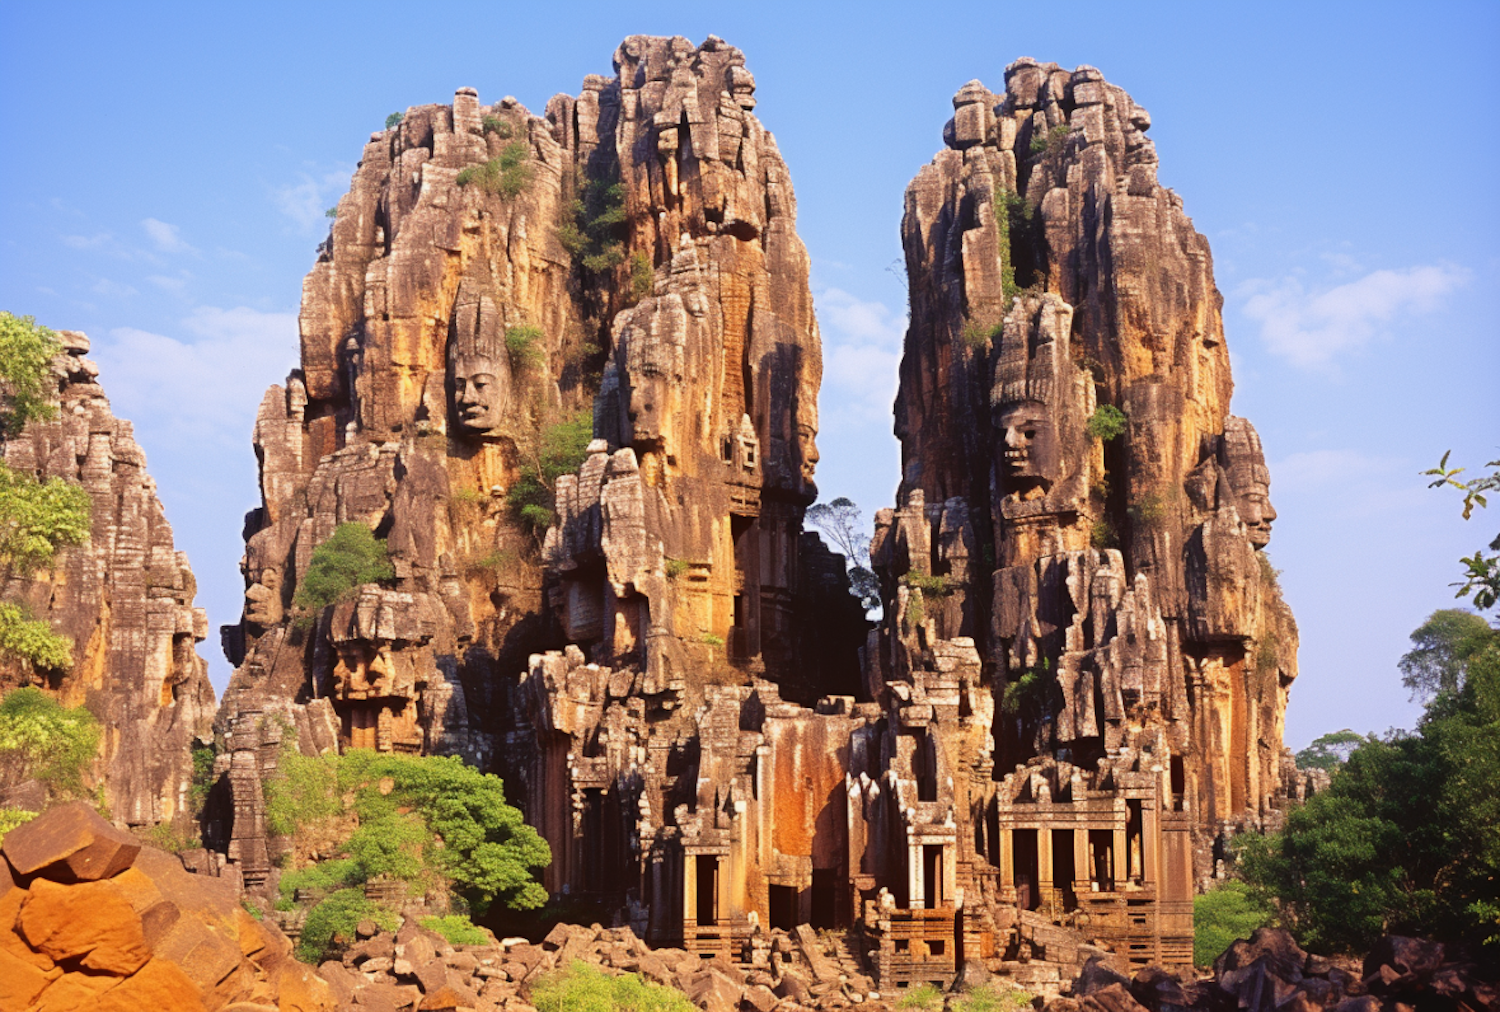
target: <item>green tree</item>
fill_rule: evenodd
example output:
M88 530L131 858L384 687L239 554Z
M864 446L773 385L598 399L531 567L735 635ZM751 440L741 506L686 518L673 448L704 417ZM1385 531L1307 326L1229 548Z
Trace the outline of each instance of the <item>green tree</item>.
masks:
M1492 638L1493 630L1479 615L1459 609L1441 609L1433 613L1410 637L1414 647L1398 661L1404 685L1410 690L1414 699L1429 699L1440 693L1453 693L1459 691L1465 682L1470 659L1483 651Z
M1370 739L1347 728L1325 734L1317 738L1306 748L1296 753L1296 764L1299 769L1319 769L1331 771L1345 763L1353 750Z
M1193 905L1194 925L1194 966L1207 967L1237 939L1248 938L1255 929L1272 924L1275 911L1254 893L1251 887L1241 881L1229 879L1208 892L1195 896Z
M881 607L879 584L874 572L868 567L870 537L862 531L861 510L853 501L845 497L838 497L828 503L815 504L808 509L805 515L806 521L823 532L838 551L844 555L848 569L851 593L858 598L867 612Z
M587 457L587 448L593 437L593 420L591 411L583 409L566 416L556 423L543 428L529 451L524 448L518 479L507 494L507 503L518 521L534 535L540 537L552 523L554 516L556 481L561 475L575 473Z
M1288 814L1284 830L1271 836L1241 836L1239 871L1261 896L1275 899L1282 920L1307 947L1360 952L1388 931L1491 945L1500 944L1500 903L1496 903L1500 869L1500 765L1500 632L1493 632L1468 655L1464 683L1453 692L1437 692L1413 734L1400 733L1361 744L1333 774L1330 788Z
M502 781L449 756L408 756L353 749L342 756L305 757L286 745L276 774L265 783L268 827L276 834L322 836L352 815L336 857L283 875L281 908L290 909L298 889L326 896L320 903L377 877L404 882L415 892L448 890L468 909L481 913L495 902L516 910L537 909L548 897L535 874L552 860L548 845L505 799ZM333 934L310 943L322 954ZM341 899L329 912L343 911L347 903Z
M313 552L307 572L299 583L293 602L295 606L309 612L315 612L346 597L363 584L391 580L396 576L384 540L376 538L367 525L357 522L339 524L331 537Z
M90 533L92 502L84 488L57 478L42 481L0 463L0 584L16 578L23 578L53 563L58 548L85 543ZM20 602L0 602L0 656L12 658L31 668L67 669L71 665L73 645L71 639L55 632L46 621L33 618Z
M85 785L84 778L98 752L100 735L97 719L83 706L67 708L37 687L23 687L9 691L0 702L0 783L13 784L32 779L40 781L47 789L48 803L82 798L93 799Z
M31 316L18 317L8 312L0 312L0 437L16 435L29 420L50 418L56 410L50 402L52 387L50 371L52 359L63 351L54 331L37 324Z

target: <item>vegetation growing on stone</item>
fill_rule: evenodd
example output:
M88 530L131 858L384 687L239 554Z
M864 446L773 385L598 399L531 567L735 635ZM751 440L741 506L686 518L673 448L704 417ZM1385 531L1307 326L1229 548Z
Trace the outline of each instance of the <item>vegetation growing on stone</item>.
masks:
M0 312L0 436L17 434L29 420L51 418L56 409L50 402L50 360L63 350L54 331L37 324L31 316L18 317L8 312Z
M284 877L282 901L286 904L298 888L319 891L356 886L376 878L404 882L412 892L450 892L470 909L481 913L496 901L513 909L534 909L546 902L547 893L533 875L551 861L547 845L506 800L501 781L451 756L410 756L353 749L340 756L304 757L287 744L277 774L265 783L267 822L272 832L293 837L326 834L342 820L351 822L337 847L338 858L291 871Z
M544 334L540 328L528 324L507 329L505 333L505 344L512 366L519 369L533 369L545 362L546 354L543 344Z
M541 430L533 452L527 454L521 465L518 479L508 492L507 502L519 522L532 533L539 536L552 524L555 505L554 490L557 477L575 472L587 456L587 448L593 436L592 412L584 408Z
M400 124L404 118L404 112L397 111L392 113L387 116L384 122L385 129L388 130Z
M78 799L94 800L93 794L85 785L85 776L98 753L100 734L98 720L84 706L66 707L40 689L28 686L12 690L0 700L0 784L12 785L35 779L44 786L49 804Z
M1097 406L1087 423L1087 432L1090 437L1106 442L1114 440L1125 432L1127 421L1126 415L1117 407L1107 404Z
M347 888L334 892L311 909L303 925L296 951L297 959L314 965L333 953L341 946L353 941L358 923L363 920L371 920L383 930L394 931L399 923L396 914L366 897L361 889Z
M529 145L523 140L515 140L508 144L497 157L477 166L470 166L460 171L455 180L460 187L474 185L488 193L511 199L525 191L533 179L534 169L530 162L531 155Z
M450 914L449 915L424 917L420 921L421 926L437 933L445 938L451 945L482 945L490 942L490 937L465 914Z
M482 129L485 134L492 133L502 139L510 139L513 135L513 127L503 118L493 115L485 115L482 119Z
M608 271L626 260L624 249L626 218L624 185L618 181L616 167L613 179L580 177L578 190L579 196L569 203L558 226L559 239L584 269L595 274ZM633 256L631 274L632 292L642 287L643 273ZM643 290L634 296L638 299L649 293L651 281L645 280ZM648 272L652 266L644 253L637 253L645 260L644 267Z
M1023 290L1016 280L1013 250L1013 234L1029 229L1034 217L1034 209L1024 196L1008 189L1002 184L997 184L994 191L997 234L1001 266L1003 311L1008 313L1015 299Z
M548 975L538 982L531 995L531 1002L538 1012L666 1012L693 1012L694 1006L684 994L673 989L645 981L638 974L630 973L612 976L579 960L565 970Z
M41 482L0 462L0 569L6 576L26 576L52 563L58 548L83 544L89 536L92 503L86 489L56 477Z
M630 255L630 282L632 298L637 301L651 294L654 282L654 270L649 256L643 252L637 251Z
M376 538L368 526L357 521L339 524L331 537L313 552L307 572L299 583L293 601L295 606L313 614L350 595L362 584L394 580L395 573L384 540Z

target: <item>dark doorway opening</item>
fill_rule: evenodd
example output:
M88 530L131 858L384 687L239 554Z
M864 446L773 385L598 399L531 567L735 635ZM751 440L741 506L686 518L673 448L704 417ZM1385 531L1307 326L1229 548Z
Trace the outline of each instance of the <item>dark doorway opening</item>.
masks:
M794 930L798 923L799 896L796 887L772 885L769 888L768 900L770 925L772 929Z
M943 847L939 845L924 845L922 849L923 865L923 890L926 909L936 909L944 905L944 878Z
M717 899L718 895L718 858L711 855L698 855L696 859L696 901L697 921L698 925L714 925L718 919Z
M1040 900L1039 892L1037 831L1033 829L1018 829L1013 831L1013 867L1018 906L1022 909L1033 910L1038 907Z
M1077 908L1077 896L1074 883L1077 878L1073 830L1052 830L1053 878L1054 887L1062 893L1064 910L1072 910Z
M812 873L811 924L815 929L838 927L841 920L838 901L838 873L836 869L814 869Z

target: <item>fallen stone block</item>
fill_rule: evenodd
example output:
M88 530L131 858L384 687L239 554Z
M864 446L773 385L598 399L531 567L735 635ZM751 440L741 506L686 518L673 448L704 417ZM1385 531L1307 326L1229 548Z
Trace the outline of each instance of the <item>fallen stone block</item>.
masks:
M36 875L61 883L93 881L110 878L130 867L141 850L141 843L129 834L114 828L84 802L73 802L55 808L9 832L5 837L3 852L6 859L17 875L24 877Z

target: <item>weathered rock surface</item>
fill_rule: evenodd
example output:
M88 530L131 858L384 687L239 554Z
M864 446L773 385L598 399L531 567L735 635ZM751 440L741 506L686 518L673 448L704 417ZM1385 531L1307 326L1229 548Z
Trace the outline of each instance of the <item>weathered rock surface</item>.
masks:
M0 691L35 683L68 706L87 705L106 732L95 774L113 818L135 827L173 823L190 831L191 748L196 738L209 733L214 701L205 663L194 647L208 632L205 612L193 604L197 586L185 554L174 549L172 534L130 423L113 416L83 333L61 331L64 353L54 361L56 417L31 423L0 447L6 465L41 479L59 478L84 486L92 501L92 532L86 544L60 550L54 567L0 587L5 599L24 602L33 615L73 639L73 661L69 673L33 672L11 660L0 661Z
M883 586L885 618L866 667L867 691L890 707L891 758L868 774L897 788L863 802L870 824L901 826L902 843L927 855L924 879L891 886L896 910L964 906L965 951L1046 951L1049 962L1074 963L1078 947L1030 918L1071 926L1134 961L1188 962L1194 881L1212 875L1214 847L1239 827L1272 823L1288 792L1281 735L1287 688L1296 674L1296 629L1261 551L1270 536L1269 476L1253 426L1229 414L1230 369L1207 243L1183 213L1181 199L1158 184L1148 115L1090 66L1070 71L1024 59L1010 66L999 95L972 81L957 93L943 151L908 187L903 230L912 306L895 415L904 461L898 508L880 513L871 555Z
M336 1006L332 991L306 967L292 959L290 942L273 926L256 921L241 904L239 893L230 880L189 874L174 855L125 840L84 803L76 802L53 809L7 835L0 865L0 1009L69 1012L156 1009L212 1012L244 1002L266 1005L288 1012L330 1012ZM90 862L80 875L79 860L107 852L108 860Z
M1486 973L1480 965L1449 952L1441 943L1395 936L1384 937L1364 960L1363 974L1302 950L1285 930L1264 928L1235 943L1215 960L1212 977L1201 979L1149 965L1129 979L1092 960L1072 983L1069 996L1049 1001L1042 1012L1076 1012L1080 1009L1108 1012L1241 1009L1249 1012L1336 1010L1344 1012L1393 1012L1415 1008L1472 1012L1493 1008L1500 993L1493 972Z

